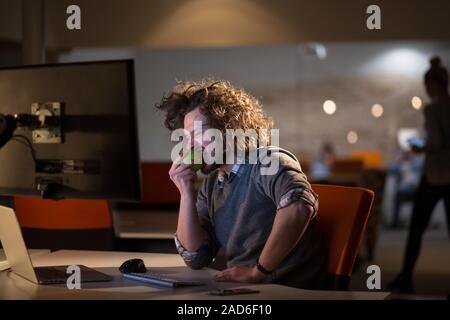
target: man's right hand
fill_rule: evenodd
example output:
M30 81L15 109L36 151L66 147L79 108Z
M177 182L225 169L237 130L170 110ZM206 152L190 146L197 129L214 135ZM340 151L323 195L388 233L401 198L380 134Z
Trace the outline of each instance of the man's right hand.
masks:
M190 164L183 164L179 156L173 163L169 172L169 176L179 190L181 195L178 222L176 234L182 246L189 251L196 251L201 245L205 237L204 232L200 224L196 208L196 191L194 185L194 183L197 177L196 173L192 171Z
M196 173L191 170L191 164L184 164L180 161L183 159L179 156L173 163L169 171L169 175L171 179L179 190L182 196L193 196L195 193L194 183L197 177Z

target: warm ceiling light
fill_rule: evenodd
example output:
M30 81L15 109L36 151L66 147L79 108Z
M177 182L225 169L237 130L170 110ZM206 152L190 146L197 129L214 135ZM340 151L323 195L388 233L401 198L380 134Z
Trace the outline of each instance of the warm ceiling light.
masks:
M411 101L411 104L414 109L419 110L422 106L422 101L420 97L416 96L414 96Z
M331 100L326 100L323 104L323 109L326 114L331 115L335 113L337 108L335 102Z
M382 105L378 104L374 104L371 109L371 113L373 117L378 118L380 118L382 115L384 111L384 109Z
M349 131L347 134L347 142L350 144L355 144L358 140L358 134L354 131Z

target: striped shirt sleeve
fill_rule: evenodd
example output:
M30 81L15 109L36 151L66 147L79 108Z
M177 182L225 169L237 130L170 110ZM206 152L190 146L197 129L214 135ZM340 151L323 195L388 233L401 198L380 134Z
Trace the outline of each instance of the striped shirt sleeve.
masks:
M312 189L304 187L297 187L290 190L283 195L278 203L277 210L284 208L292 204L293 202L302 200L313 207L313 218L316 217L318 210L318 196Z

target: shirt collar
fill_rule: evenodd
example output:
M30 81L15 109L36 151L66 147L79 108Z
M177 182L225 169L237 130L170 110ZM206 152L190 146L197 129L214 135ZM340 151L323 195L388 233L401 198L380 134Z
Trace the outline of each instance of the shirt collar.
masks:
M235 175L240 175L239 170L241 166L241 164L245 163L245 160L241 159L238 159L233 165L231 169L232 170L228 170L224 169L223 171L228 175L226 176L231 177Z

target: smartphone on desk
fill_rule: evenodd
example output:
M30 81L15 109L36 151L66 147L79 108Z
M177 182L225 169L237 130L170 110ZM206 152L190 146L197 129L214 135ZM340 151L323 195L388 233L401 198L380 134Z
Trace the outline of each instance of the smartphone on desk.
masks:
M260 291L252 289L246 288L236 288L234 289L220 289L214 290L210 292L211 295L222 296L238 295L243 294L250 294L259 293Z

